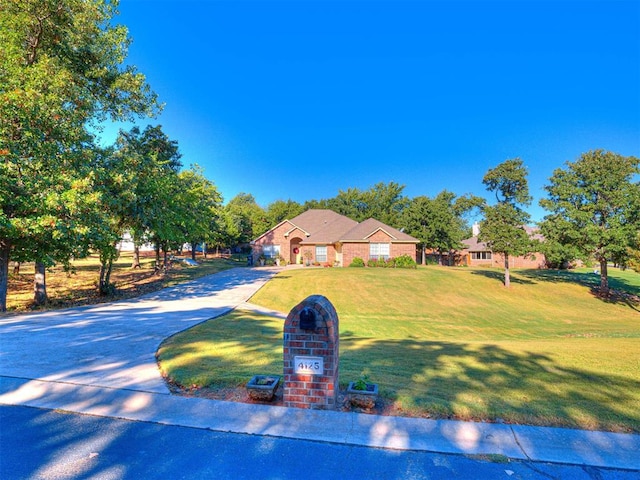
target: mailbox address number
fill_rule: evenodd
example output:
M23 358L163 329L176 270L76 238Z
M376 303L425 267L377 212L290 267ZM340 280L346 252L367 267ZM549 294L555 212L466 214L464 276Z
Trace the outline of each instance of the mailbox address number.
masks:
M294 370L296 374L317 375L322 375L324 371L323 357L298 356L294 356Z

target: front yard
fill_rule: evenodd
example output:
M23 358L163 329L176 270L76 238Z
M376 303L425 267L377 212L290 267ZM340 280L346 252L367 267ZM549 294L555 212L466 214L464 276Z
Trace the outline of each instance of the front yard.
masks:
M640 313L636 295L640 294L640 274L613 270L614 287L631 293L604 301L591 294L591 285L597 285L598 278L588 271L566 272L524 270L513 272L511 290L501 286L499 270L429 267L415 270L359 269L293 269L283 271L252 298L251 302L285 313L310 294L324 294L334 303L340 319L340 382L343 387L364 372L379 385L383 400L392 414L494 421L640 432ZM197 391L240 387L255 374L282 375L282 319L237 310L228 316L211 320L167 340L157 352L162 371L174 382Z

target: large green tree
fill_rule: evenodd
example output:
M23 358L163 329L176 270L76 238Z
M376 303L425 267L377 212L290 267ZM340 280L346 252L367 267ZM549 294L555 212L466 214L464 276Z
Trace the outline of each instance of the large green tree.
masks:
M583 154L574 162L567 162L565 168L559 168L554 171L549 184L545 188L549 197L540 201L541 206L550 212L543 220L541 227L545 237L577 249L584 259L594 258L600 264L600 294L605 295L609 294L608 273L608 262L625 264L633 250L638 248L638 233L640 229L640 185L637 180L637 175L640 171L640 162L638 158L630 156L626 157L615 153L602 150L594 150Z
M403 195L404 186L393 182L386 183L380 182L365 191L353 187L346 190L340 190L337 196L326 200L312 200L305 203L305 209L314 208L330 209L355 220L361 222L369 218L374 218L396 228L401 228L401 217L403 210L409 205L409 199Z
M226 215L227 228L231 242L237 244L245 244L249 242L265 232L272 226L264 209L258 205L253 195L242 192L231 199L225 207Z
M158 238L159 225L164 225L169 218L177 214L175 206L167 213L167 207L175 202L174 188L181 165L178 144L164 133L161 126L148 126L142 131L136 126L127 132L121 131L116 142L114 173L118 172L127 186L121 193L119 214L121 218L121 229L130 231L134 244L134 254L132 268L139 267L139 246L151 239L151 234Z
M126 27L111 25L111 19L116 14L117 0L0 0L0 180L0 198L2 205L0 216L0 310L6 310L8 264L12 254L20 249L20 258L32 260L41 266L51 261L62 260L73 252L73 244L78 241L78 230L83 222L75 216L83 213L87 201L81 198L91 180L92 172L83 150L93 143L87 127L91 121L130 119L133 114L154 114L159 107L143 76L130 67L122 67L129 43Z
M215 242L219 236L218 232L221 227L219 217L222 197L213 183L205 177L202 168L194 164L190 169L180 172L178 176L179 193L176 199L181 212L181 226L184 232L186 242L191 245L192 260L195 260L196 250L196 245L205 244L211 241Z
M520 158L514 158L506 161L488 171L482 180L487 189L495 194L497 203L493 205L485 205L483 209L484 219L481 221L479 239L487 243L493 252L502 255L504 259L504 287L510 287L510 280L509 257L514 256L524 255L532 252L532 242L525 228L530 218L529 214L522 208L531 204L527 178L527 170Z

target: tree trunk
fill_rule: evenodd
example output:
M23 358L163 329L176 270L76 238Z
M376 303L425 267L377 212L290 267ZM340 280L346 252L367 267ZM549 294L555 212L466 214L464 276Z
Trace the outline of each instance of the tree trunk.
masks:
M46 289L46 268L43 262L35 262L34 289L34 304L37 306L41 306L45 305L48 299Z
M426 265L426 248L424 245L421 249L421 261L422 265Z
M206 260L207 256L207 243L205 243L207 242L203 243L203 255Z
M196 261L196 243L191 243L191 257L193 261Z
M156 242L154 247L155 251L155 270L156 272L161 270L160 255L160 243Z
M102 263L100 268L99 291L100 295L108 295L112 293L112 290L110 282L110 277L112 270L113 260L109 259L104 263Z
M504 267L505 265L504 284L507 289L508 288L510 287L510 277L509 262L509 258L508 254L504 253Z
M606 296L609 294L608 275L608 268L606 259L602 259L600 262L600 287L599 291L601 295Z
M168 254L168 247L167 245L163 245L162 252L163 250L163 270L166 271L167 271L169 267Z
M137 268L141 268L140 261L140 248L138 245L134 245L133 259L131 268L133 269Z
M9 259L11 247L8 244L0 243L0 312L6 312L6 304L8 284L8 279Z

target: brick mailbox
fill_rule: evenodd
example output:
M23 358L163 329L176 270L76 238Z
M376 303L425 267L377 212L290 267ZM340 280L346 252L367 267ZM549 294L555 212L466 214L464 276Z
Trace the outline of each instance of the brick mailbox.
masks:
M284 362L284 406L312 409L335 409L337 405L339 358L338 316L334 307L326 297L319 295L311 295L291 310L284 324L283 358Z

